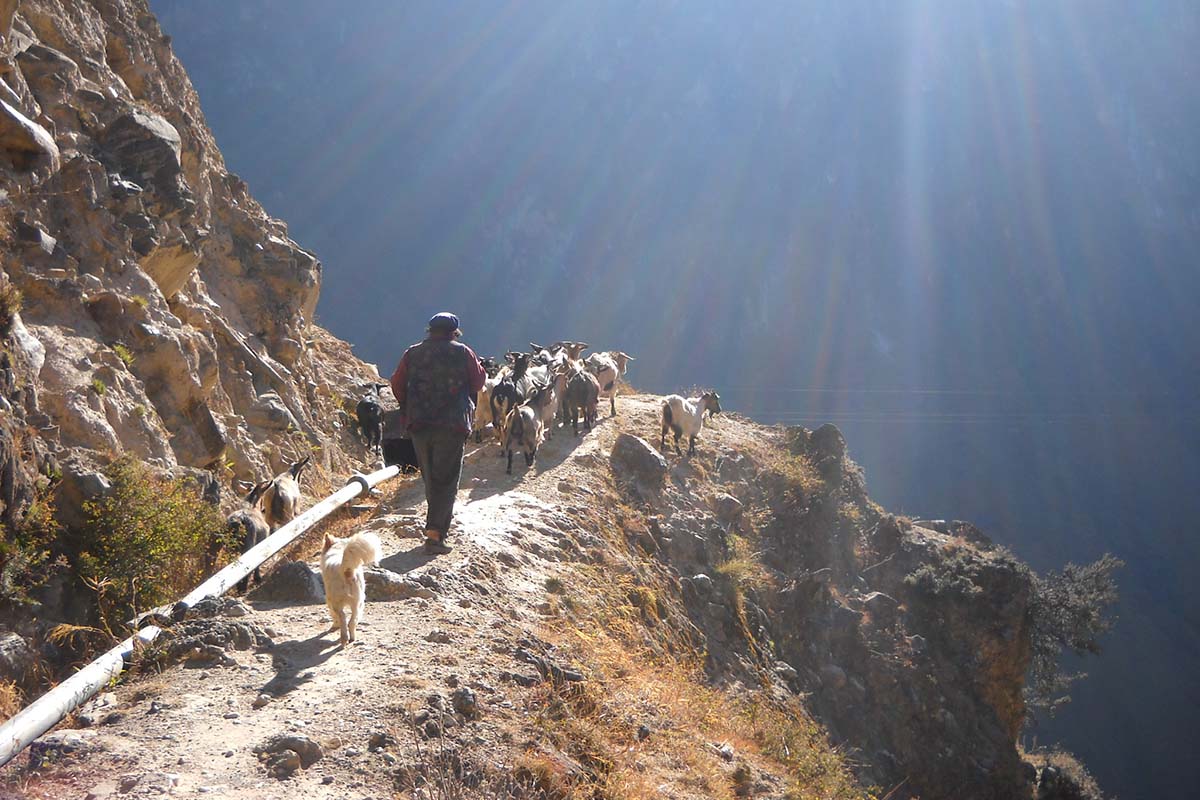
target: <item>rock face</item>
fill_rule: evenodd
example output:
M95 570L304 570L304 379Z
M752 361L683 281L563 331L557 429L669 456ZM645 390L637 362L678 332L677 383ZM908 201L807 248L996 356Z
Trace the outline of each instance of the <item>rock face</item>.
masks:
M266 215L243 181L226 169L190 82L145 0L0 0L0 291L20 290L20 303L0 320L0 408L9 413L0 425L0 514L17 513L31 501L33 476L57 471L48 460L74 464L77 477L91 473L112 454L128 452L165 471L210 470L230 497L235 480L257 481L279 471L298 454L317 452L317 475L350 472L362 451L343 408L379 373L312 322L322 277L318 259L289 238L285 224ZM73 512L60 500L65 523Z
M626 484L632 500L651 503L655 516L648 527L662 548L655 553L676 576L689 621L703 638L708 672L751 685L769 671L781 691L800 693L837 743L860 753L865 784L905 787L903 792L930 798L1014 798L1031 796L1027 772L1014 745L1024 714L1022 690L1030 658L1028 616L1032 586L1029 570L967 523L917 523L884 514L869 500L860 468L847 458L845 440L833 425L814 430L782 430L780 442L807 474L802 481L767 464L755 464L748 453L719 455L707 477L683 464L672 472L687 476L687 489L647 495ZM754 508L755 550L764 578L739 579L721 565L737 564L737 522ZM646 446L629 448L644 456Z

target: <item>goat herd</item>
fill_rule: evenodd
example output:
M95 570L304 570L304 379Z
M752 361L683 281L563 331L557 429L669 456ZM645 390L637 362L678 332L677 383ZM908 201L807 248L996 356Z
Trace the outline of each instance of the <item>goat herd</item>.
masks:
M527 467L532 465L542 441L552 436L557 423L570 423L578 436L580 418L589 432L597 420L599 400L606 398L610 400L610 414L616 416L617 383L634 357L619 351L597 352L582 360L581 355L589 344L565 340L546 347L530 342L530 353L506 352L503 365L490 357L481 360L488 377L475 405L474 440L481 444L485 429L491 427L507 460L506 472L511 475L513 451L522 450ZM710 390L693 399L669 394L662 402L660 448L665 448L667 431L674 433L674 447L678 454L680 437L687 436L690 454L695 454L695 442L707 413L709 417L721 411L719 394ZM357 402L356 413L359 427L370 448L378 453L385 450L385 415L378 394L387 384L370 384L366 395Z
M588 432L596 422L600 399L609 398L611 415L616 416L617 384L633 357L618 351L599 352L582 359L587 343L563 341L546 348L531 342L531 353L507 352L502 364L489 357L481 360L488 377L477 398L474 423L475 442L482 442L485 429L491 427L507 460L506 472L511 475L514 450L522 451L527 467L532 466L543 439L551 437L557 424L569 424L578 436L580 419ZM246 551L298 514L300 499L299 476L310 460L306 457L275 477L256 484L245 497L242 507L227 518L231 535L242 540ZM693 399L671 394L662 400L660 447L665 449L667 431L672 431L677 454L681 437L688 437L689 454L695 454L695 442L707 416L722 412L718 394L710 390ZM379 392L388 384L372 384L356 406L357 423L372 452L385 453L385 422L390 412L383 412ZM249 575L238 586L244 592L249 583ZM253 578L261 580L257 569Z

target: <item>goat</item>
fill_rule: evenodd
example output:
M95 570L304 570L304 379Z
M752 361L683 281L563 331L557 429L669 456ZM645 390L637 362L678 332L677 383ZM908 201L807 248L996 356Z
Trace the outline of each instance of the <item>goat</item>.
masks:
M292 464L289 469L271 480L265 505L265 515L272 531L291 521L298 513L301 496L299 477L305 466L309 463L311 456L305 458Z
M547 367L530 365L532 357L528 354L509 353L505 356L510 360L512 371L495 386L491 393L490 398L493 425L497 427L497 432L502 443L504 440L504 429L512 409L526 401L549 382L549 371Z
M229 515L227 519L227 528L230 541L242 540L242 553L247 551L266 538L270 533L270 528L264 515L261 501L263 495L272 484L269 479L254 485L250 492L245 496L243 507ZM237 583L238 591L243 593L248 589L251 576L247 576ZM255 583L261 583L260 569L256 567L252 572Z
M416 472L419 468L414 447L402 423L403 417L403 411L396 409L384 411L384 431L382 445L382 453L385 466L399 465L403 473Z
M562 347L569 361L574 362L578 361L583 351L589 348L588 343L570 342L563 342Z
M502 449L507 458L506 474L512 475L513 443L519 444L523 450L527 467L532 467L538 449L542 441L543 430L541 420L536 409L529 404L522 404L513 407L509 412L504 427L504 437L502 443Z
M554 422L560 408L561 400L566 388L566 362L556 360L550 365L547 382L539 388L535 392L526 402L535 409L543 428L544 436L548 438L553 435Z
M499 371L501 367L496 360L490 357L485 357L480 360L480 363L484 370L486 375L490 378L495 377Z
M356 415L360 431L367 441L367 446L370 451L378 454L382 454L383 422L383 412L379 392L387 384L371 384L367 392L358 402L356 408Z
M595 353L588 357L584 362L588 370L597 377L601 390L600 396L609 398L611 415L616 416L615 401L618 379L625 374L628 362L637 359L619 351L609 351L601 353Z
M674 446L677 454L681 454L679 444L680 436L687 434L689 443L688 455L694 455L696 438L703 426L705 411L709 412L710 416L721 412L719 395L714 391L703 392L700 397L690 400L677 395L669 395L662 400L662 420L660 440L660 449L665 449L665 437L669 428L674 434Z
M493 415L491 397L497 385L501 382L501 378L494 376L488 378L477 396L474 419L474 436L476 444L482 442L483 431L489 424L493 424Z
M578 435L578 419L581 412L583 417L586 430L590 432L596 421L600 386L595 376L584 369L577 369L569 376L563 399L563 410L570 419L574 433Z

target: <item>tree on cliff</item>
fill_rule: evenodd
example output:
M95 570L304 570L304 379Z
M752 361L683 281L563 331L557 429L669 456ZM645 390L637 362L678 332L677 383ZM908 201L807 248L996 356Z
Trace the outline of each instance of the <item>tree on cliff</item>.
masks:
M1101 653L1100 638L1111 629L1116 620L1109 612L1119 597L1113 574L1124 563L1110 554L1106 554L1095 562L1081 566L1068 563L1061 572L1053 571L1033 577L1034 592L1030 607L1032 657L1026 691L1026 702L1031 709L1043 710L1051 714L1071 700L1067 691L1072 683L1087 674L1066 672L1061 661L1065 650L1079 656Z

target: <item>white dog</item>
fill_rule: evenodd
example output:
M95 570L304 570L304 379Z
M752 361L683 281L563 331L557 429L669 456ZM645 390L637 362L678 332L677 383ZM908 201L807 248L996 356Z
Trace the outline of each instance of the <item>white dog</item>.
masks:
M369 532L361 532L342 540L326 533L322 550L321 571L327 602L333 625L330 630L339 629L342 646L355 640L356 625L362 614L365 598L364 564L376 564L381 556L381 545L377 536Z

